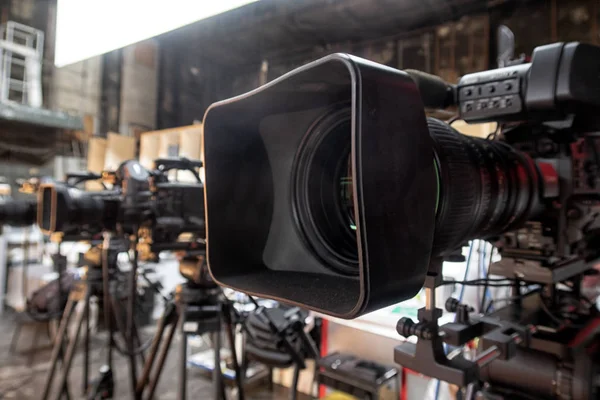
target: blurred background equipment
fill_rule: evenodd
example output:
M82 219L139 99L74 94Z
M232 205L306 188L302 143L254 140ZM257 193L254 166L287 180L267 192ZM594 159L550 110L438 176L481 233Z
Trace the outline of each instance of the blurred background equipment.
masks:
M179 271L187 282L177 286L172 301L167 304L164 312L159 321L156 334L141 376L136 387L136 398L153 399L175 332L180 328L182 335L179 356L179 368L178 399L183 400L187 399L188 336L210 334L212 338L213 352L213 399L227 400L225 386L221 368L221 336L224 332L228 340L235 376L237 396L239 400L244 400L244 381L236 352L234 316L235 311L228 299L224 296L220 287L215 284L209 274L205 259L205 252L198 254L186 254L180 261ZM167 338L162 338L168 328Z
M297 390L300 371L306 368L306 360L310 358L315 361L315 369L313 373L313 380L317 373L317 361L320 355L320 351L310 334L310 329L315 325L307 326L306 321L309 313L296 307L291 308L280 305L273 308L267 308L259 305L250 297L257 308L248 315L246 322L249 338L246 349L249 357L273 368L286 368L293 367L293 376L290 395L291 400L297 400Z

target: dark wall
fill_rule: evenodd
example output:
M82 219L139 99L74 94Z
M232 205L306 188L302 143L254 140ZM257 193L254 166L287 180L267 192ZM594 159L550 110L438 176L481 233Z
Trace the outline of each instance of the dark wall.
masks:
M298 0L288 9L281 9L270 1L258 2L264 8L246 8L218 18L199 22L160 37L161 69L159 83L158 128L186 125L202 118L207 107L213 102L246 92L299 66L333 52L347 52L397 68L415 68L436 74L449 81L455 81L463 74L493 67L496 59L495 32L500 23L508 25L515 33L517 54L524 53L529 55L535 46L560 40L575 40L598 43L599 6L595 0L564 0L473 2L466 0L448 0L444 9L434 6L427 0L399 2L374 2L367 0L330 1L318 8L310 0ZM407 10L390 9L392 3L403 3Z

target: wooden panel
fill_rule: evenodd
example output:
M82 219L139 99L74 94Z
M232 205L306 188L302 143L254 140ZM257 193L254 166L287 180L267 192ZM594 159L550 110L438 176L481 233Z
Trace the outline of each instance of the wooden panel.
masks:
M88 145L87 170L91 172L100 173L102 172L104 168L107 145L107 139L99 137L93 137L89 140Z
M180 152L178 156L196 160L202 160L202 132L203 134L202 125L196 125L188 130L182 131L180 134ZM182 171L177 176L178 180L185 182L196 182L196 178L190 172ZM202 176L202 169L201 174Z
M458 74L456 70L455 53L455 36L456 32L453 23L449 23L438 27L436 30L435 43L435 66L434 73L446 81L452 83L456 82L458 78Z
M143 134L140 138L140 143L139 160L142 165L146 168L151 169L154 165L154 160L159 156L160 135L152 134L153 135Z
M135 158L135 138L121 135L116 133L108 133L107 146L104 168L107 170L115 170L123 162Z
M489 68L489 34L490 24L488 15L476 15L463 18L458 21L442 25L436 29L435 40L435 64L434 73L449 82L455 83L460 76L468 73L486 70Z
M556 20L557 26L556 28L558 40L563 41L577 41L590 42L594 43L596 39L593 31L597 29L597 6L598 0L581 0L577 2L554 1L553 7L556 7Z
M180 147L179 144L179 140L180 132L176 131L171 132L166 132L160 135L159 148L159 157L169 157L178 156Z
M431 32L401 39L398 42L398 64L397 68L402 69L414 69L430 73L432 72L432 42L433 36Z
M194 127L188 130L182 131L180 134L180 150L179 155L190 159L201 160L202 133L202 125L198 125L198 127Z
M502 8L493 11L495 23L494 26L502 24L507 25L514 32L515 38L515 56L517 57L522 54L530 56L535 47L552 42L552 37L553 33L551 11L552 1L544 2L517 2L509 15L503 14L495 14L501 12ZM495 32L491 32L495 39ZM567 3L572 4L572 2Z
M140 140L140 161L145 168L153 168L154 160L159 157L186 157L190 159L201 159L202 153L202 123L192 125L142 133ZM196 181L192 174L183 172L179 173L172 171L169 177L184 181Z

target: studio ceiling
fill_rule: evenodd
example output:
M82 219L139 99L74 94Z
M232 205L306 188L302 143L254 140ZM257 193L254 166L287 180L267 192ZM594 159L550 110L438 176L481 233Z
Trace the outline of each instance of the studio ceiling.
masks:
M477 0L273 0L263 0L210 19L198 22L162 36L165 43L186 47L193 52L201 51L214 62L224 65L237 65L256 62L263 58L276 57L281 54L298 53L337 42L360 41L392 35L442 23L475 12L481 11L490 6L490 2Z

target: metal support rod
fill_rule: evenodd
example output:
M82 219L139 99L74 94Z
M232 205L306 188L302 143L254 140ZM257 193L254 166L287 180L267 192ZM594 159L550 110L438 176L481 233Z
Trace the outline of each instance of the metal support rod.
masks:
M235 343L234 327L231 316L231 312L229 304L222 306L222 313L224 320L225 328L231 350L232 357L235 376L236 384L238 388L238 400L244 400L245 396L244 395L243 383L244 379L237 356L237 353Z
M137 369L136 356L134 352L135 348L134 331L135 305L135 301L137 293L137 280L138 258L138 253L134 246L134 256L132 262L130 274L129 291L128 302L127 306L128 310L127 327L126 340L127 338L127 345L129 352L131 388L132 392L135 393L137 384ZM135 228L135 232L137 232L137 228ZM137 244L137 239L134 243Z
M76 347L83 323L84 313L80 313L76 319L76 331L74 336L69 343L65 356L62 374L59 382L59 386L60 390L55 397L56 400L60 399L61 394L63 390L67 388L68 383L67 382L70 369L75 353ZM87 289L85 294L86 298L89 296L89 289Z
M425 291L425 298L426 309L429 310L434 310L436 307L436 303L435 288L426 288Z
M180 356L179 375L179 385L178 400L186 400L187 382L187 341L188 337L183 328L183 326L185 323L185 313L186 315L185 305L182 305L180 317L182 321L181 326L181 334L180 353L179 358Z
M62 353L64 336L68 327L70 318L71 315L76 303L73 299L69 299L66 305L55 339L55 343L52 352L50 362L50 368L47 375L43 391L42 400L47 400L49 396L53 381L54 375L56 371L57 364L59 357Z
M139 352L140 360L143 366L145 364L145 360L144 349L142 348L142 344L137 324L134 319L133 327L134 329L134 344L139 347Z
M103 299L104 317L106 328L108 333L107 346L107 365L112 371L112 358L113 336L111 313L109 276L109 252L111 235L108 231L103 234L102 255L102 270L103 292Z
M166 309L162 317L161 317L148 354L148 358L147 358L143 368L142 373L137 383L136 394L136 399L138 393L142 393L145 386L148 383L154 362L157 354L161 345L165 330L167 326L166 321Z
M300 367L297 363L294 367L293 374L293 378L291 388L290 396L290 400L296 400L297 398L298 388L297 390L298 384L300 371Z
M90 340L90 297L91 296L87 295L85 301L85 308L84 312L85 316L85 330L84 347L83 368L82 391L82 395L86 394L88 390L89 380L89 362ZM89 285L88 287L88 294L89 292Z
M164 364L166 360L167 355L174 336L178 329L179 323L179 319L176 319L170 328L169 333L166 340L162 345L160 354L157 362L156 373L155 377L149 380L150 384L147 398L151 400L154 396ZM142 385L141 389L142 393L144 388ZM180 377L180 386L181 384L181 375Z
M213 333L213 341L214 361L213 378L213 382L214 396L215 400L225 400L224 393L224 387L222 374L220 362L221 334L220 330ZM184 400L184 398L179 399Z

